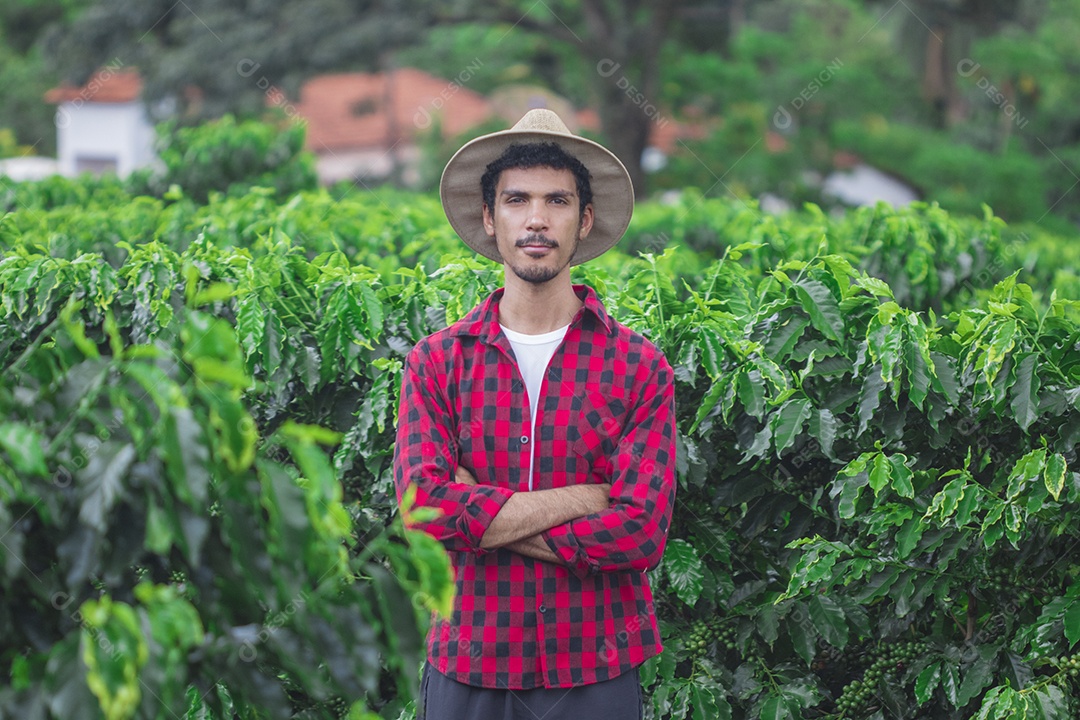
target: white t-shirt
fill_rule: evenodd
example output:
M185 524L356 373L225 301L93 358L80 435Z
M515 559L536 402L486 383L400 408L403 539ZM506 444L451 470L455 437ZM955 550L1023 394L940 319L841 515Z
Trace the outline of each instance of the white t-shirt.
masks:
M511 330L500 324L502 330L509 340L518 362L519 369L525 382L531 413L530 445L529 490L533 489L533 471L535 455L534 449L536 444L535 425L541 387L545 372L552 357L567 332L570 324L550 332L538 335L528 335Z

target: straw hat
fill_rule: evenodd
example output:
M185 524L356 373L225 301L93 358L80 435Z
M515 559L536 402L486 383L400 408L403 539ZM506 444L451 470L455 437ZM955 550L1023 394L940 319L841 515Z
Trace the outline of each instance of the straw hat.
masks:
M464 145L447 164L441 177L440 194L443 208L451 225L466 244L480 254L497 262L503 262L494 238L488 236L483 225L481 178L488 164L499 158L510 144L553 142L582 162L589 172L593 197L594 221L591 233L580 242L572 264L577 265L601 255L620 240L630 222L634 200L633 188L628 172L615 155L597 143L572 134L556 113L546 109L534 109L525 114L513 128L479 137Z

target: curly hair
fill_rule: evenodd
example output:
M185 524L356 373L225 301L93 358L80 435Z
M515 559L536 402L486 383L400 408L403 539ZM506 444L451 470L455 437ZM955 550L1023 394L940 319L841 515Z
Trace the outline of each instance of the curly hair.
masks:
M592 202L592 195L589 171L578 159L564 150L554 142L519 144L515 143L508 146L501 156L487 165L481 180L483 202L489 208L494 208L496 186L503 171L510 168L548 167L557 170L570 170L575 177L577 194L579 198L579 217L583 219L585 207Z

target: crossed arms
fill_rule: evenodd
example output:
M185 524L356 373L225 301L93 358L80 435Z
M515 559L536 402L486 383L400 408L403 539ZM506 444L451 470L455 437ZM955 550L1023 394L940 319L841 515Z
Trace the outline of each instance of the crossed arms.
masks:
M552 551L541 535L544 531L578 518L607 509L609 505L610 484L578 485L513 494L496 515L481 538L480 547L486 549L502 547L532 558L558 564L565 564L564 559ZM468 485L478 485L477 480L460 465L455 474L455 481Z

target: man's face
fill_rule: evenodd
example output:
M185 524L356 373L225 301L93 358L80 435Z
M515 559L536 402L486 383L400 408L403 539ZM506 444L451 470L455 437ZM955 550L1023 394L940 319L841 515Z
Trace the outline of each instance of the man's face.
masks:
M558 170L547 167L510 168L503 171L495 189L494 208L484 207L484 225L488 235L495 238L497 247L506 267L521 279L534 284L546 283L567 270L577 248L578 241L588 235L593 223L593 210L590 204L581 215L574 174L568 169Z

